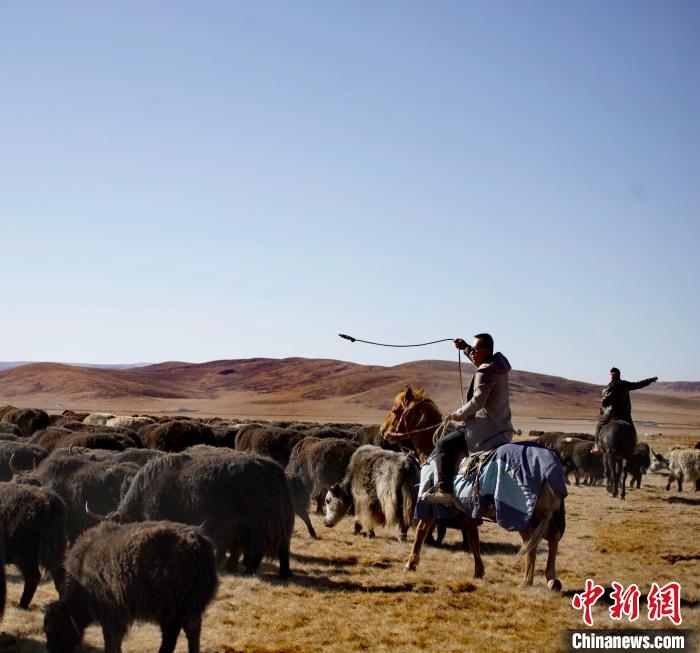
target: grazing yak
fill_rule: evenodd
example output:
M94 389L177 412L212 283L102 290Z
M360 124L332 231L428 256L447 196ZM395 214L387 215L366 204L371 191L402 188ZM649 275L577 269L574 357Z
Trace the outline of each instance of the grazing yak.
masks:
M309 494L311 501L315 502L318 514L322 512L328 489L343 479L348 468L351 457L360 445L352 440L334 438L322 439L311 436L307 436L298 442L293 449L287 467L288 475L297 476L301 479Z
M20 440L13 442L0 441L0 482L8 481L12 479L13 475L19 471L26 471L31 470L43 460L48 455L48 451L42 447L25 441Z
M107 420L105 425L108 427L127 428L132 430L138 433L143 426L155 423L155 420L149 417L143 416L116 416Z
M82 422L89 425L105 426L108 420L117 416L107 413L92 413L83 418Z
M657 472L663 469L669 469L670 473L667 485L665 490L670 490L672 481L676 480L678 484L678 492L682 491L682 485L684 481L695 483L695 487L697 492L697 482L700 478L700 449L694 449L678 447L672 447L666 457L659 453L653 452L654 458L650 468L650 472Z
M20 571L24 579L24 589L18 605L22 609L27 609L33 597L41 578L41 569L48 570L53 578L56 589L59 590L63 580L63 565L66 549L66 535L65 531L66 509L64 502L56 493L46 488L2 482L0 486L0 532L4 532L5 564L14 564Z
M116 451L122 451L128 448L137 448L142 445L135 434L131 435L117 431L87 432L76 432L60 427L51 427L37 432L30 438L31 442L51 451L72 446L93 449L104 449Z
M82 641L85 628L96 620L102 627L106 653L120 653L122 640L135 619L159 623L162 635L160 653L173 653L182 628L187 636L189 653L199 653L203 612L214 597L218 583L213 545L198 528L169 522L147 522L124 525L105 523L83 534L68 554L65 564L66 579L58 601L54 601L47 606L44 623L49 653L72 653Z
M13 423L9 422L4 422L0 421L0 435L14 436L15 438L19 438L23 437L23 433L20 427Z
M630 478L629 488L634 487L636 482L637 489L640 488L642 476L647 473L652 463L650 449L649 445L645 443L638 443L632 455L628 461L628 471Z
M53 452L43 460L33 472L23 474L15 480L19 483L33 485L41 485L55 491L65 502L67 511L66 522L66 535L70 544L84 531L94 525L96 521L86 513L84 508L86 501L95 509L105 513L115 510L140 467L132 463L116 463L109 459L95 460L88 456L78 455L67 449L60 449Z
M341 483L336 483L328 490L325 500L326 513L324 523L328 527L332 527L354 506L356 533L363 529L370 537L374 537L374 527L384 524L389 525L397 524L400 531L400 539L406 540L407 532L412 523L419 477L418 461L411 455L381 449L372 445L363 445L357 449L351 458L347 472Z
M305 433L297 430L282 428L252 423L241 427L236 437L235 448L241 451L252 451L270 457L284 467L288 464L292 450L297 443L305 437Z
M550 448L558 454L563 466L565 477L568 483L568 475L573 473L575 478L575 485L579 485L581 476L584 476L584 484L594 485L604 478L604 460L601 454L591 453L595 442L572 437L564 437L555 442Z
M144 447L169 452L180 452L189 447L201 444L214 446L218 443L211 428L205 424L188 419L172 420L166 422L149 424L140 429L139 436Z
M288 481L281 466L265 456L206 446L196 446L185 452L167 454L152 460L139 471L118 507L106 518L122 523L149 520L167 519L201 526L214 543L219 561L223 562L229 551L228 570L235 570L242 552L246 573L255 573L263 557L279 557L279 577L289 577L289 549L294 521L294 510Z
M16 425L21 429L23 437L28 437L38 430L46 428L50 425L50 419L48 415L45 411L37 409L21 408L14 408L6 412L2 417L2 421L11 423Z

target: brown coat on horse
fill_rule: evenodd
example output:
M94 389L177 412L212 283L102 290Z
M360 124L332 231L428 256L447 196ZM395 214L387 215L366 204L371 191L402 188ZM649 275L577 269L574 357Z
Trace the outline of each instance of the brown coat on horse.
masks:
M381 428L382 436L392 441L411 440L419 456L421 463L425 462L434 449L433 436L442 422L442 413L433 401L426 396L423 389L413 390L409 387L396 396L393 406ZM536 503L531 523L520 534L524 542L518 554L527 556L522 585L531 585L533 581L537 546L544 537L548 542L548 556L545 573L549 588L556 591L561 590L561 584L556 574L556 557L559 541L563 534L563 521L554 517L563 514L563 498L544 481ZM480 521L465 514L464 519L470 547L474 558L474 578L481 578L484 574L484 567L480 552L478 528ZM436 519L423 519L418 523L413 547L406 566L410 570L415 570L418 564L422 545Z

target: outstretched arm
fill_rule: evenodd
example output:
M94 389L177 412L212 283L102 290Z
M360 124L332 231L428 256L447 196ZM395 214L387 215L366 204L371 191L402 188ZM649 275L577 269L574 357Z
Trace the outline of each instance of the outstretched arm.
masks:
M652 377L636 382L629 382L628 390L634 390L643 388L657 381L659 377Z

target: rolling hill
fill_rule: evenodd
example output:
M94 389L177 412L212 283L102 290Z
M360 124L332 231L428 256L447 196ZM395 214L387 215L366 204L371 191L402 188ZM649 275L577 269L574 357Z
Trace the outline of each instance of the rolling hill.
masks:
M432 398L447 412L462 404L456 363L431 360L418 361L390 367L370 366L335 360L295 358L281 359L254 358L201 363L167 362L146 366L115 369L48 363L25 364L0 372L0 403L42 407L54 411L66 408L120 412L182 412L263 417L300 416L308 419L374 421L381 419L391 405L394 395L407 384L425 387ZM514 419L530 426L548 421L593 423L597 415L601 386L533 372L513 371L511 375L511 397ZM633 394L634 414L639 424L700 430L700 382L657 383ZM463 384L465 394L473 369L469 364L463 366Z

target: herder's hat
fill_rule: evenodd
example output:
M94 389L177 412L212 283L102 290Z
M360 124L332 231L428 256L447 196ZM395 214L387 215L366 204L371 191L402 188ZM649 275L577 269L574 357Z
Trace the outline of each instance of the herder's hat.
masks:
M613 374L620 375L620 371L617 367L613 367L610 369L610 373Z

